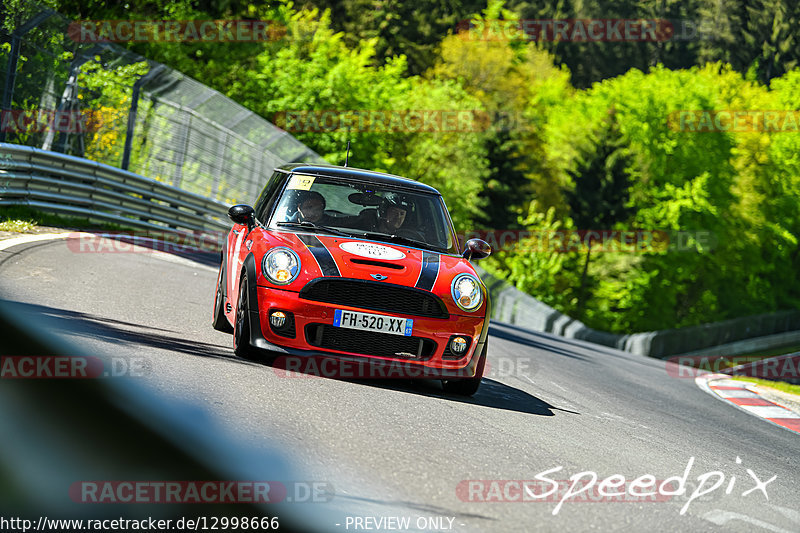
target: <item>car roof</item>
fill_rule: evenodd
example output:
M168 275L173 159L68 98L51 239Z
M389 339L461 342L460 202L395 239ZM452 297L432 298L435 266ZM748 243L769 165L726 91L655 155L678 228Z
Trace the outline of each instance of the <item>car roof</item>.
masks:
M351 180L378 184L420 192L432 193L440 195L439 191L430 186L409 178L380 172L348 167L320 164L292 163L277 168L275 170L292 173L299 173L320 176L336 177Z

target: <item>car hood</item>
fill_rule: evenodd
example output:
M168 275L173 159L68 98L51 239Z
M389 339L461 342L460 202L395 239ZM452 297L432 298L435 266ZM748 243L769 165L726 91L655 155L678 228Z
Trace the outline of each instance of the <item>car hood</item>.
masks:
M471 264L464 258L397 244L380 242L370 240L317 234L269 231L274 245L285 246L294 250L300 257L302 264L302 273L287 289L299 291L309 281L321 277L340 277L387 283L428 290L442 297L451 313L464 314L452 302L450 295L450 285L455 276L462 273L477 275Z

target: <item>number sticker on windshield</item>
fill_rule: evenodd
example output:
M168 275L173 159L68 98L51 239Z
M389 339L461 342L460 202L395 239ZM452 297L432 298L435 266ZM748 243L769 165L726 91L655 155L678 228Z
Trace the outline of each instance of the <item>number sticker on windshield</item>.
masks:
M296 175L292 175L287 186L287 189L294 190L310 190L311 187L315 180L315 178L311 176Z

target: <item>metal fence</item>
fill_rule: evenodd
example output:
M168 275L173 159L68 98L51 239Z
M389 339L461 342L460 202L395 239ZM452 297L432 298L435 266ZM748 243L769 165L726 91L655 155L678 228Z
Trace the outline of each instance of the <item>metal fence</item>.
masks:
M278 127L214 90L170 68L132 53L113 43L79 43L70 36L69 20L42 5L24 0L9 0L0 5L0 72L4 74L0 140L86 158L155 179L195 194L227 203L251 202L274 167L291 161L323 162L320 156Z

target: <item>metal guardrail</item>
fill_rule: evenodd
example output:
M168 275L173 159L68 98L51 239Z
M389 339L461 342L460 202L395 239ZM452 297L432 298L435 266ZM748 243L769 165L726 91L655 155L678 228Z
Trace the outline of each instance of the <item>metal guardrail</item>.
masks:
M147 177L82 158L20 145L0 143L0 206L29 206L40 210L110 222L133 228L162 231L213 231L226 230L230 226L226 217L227 205L180 189Z

